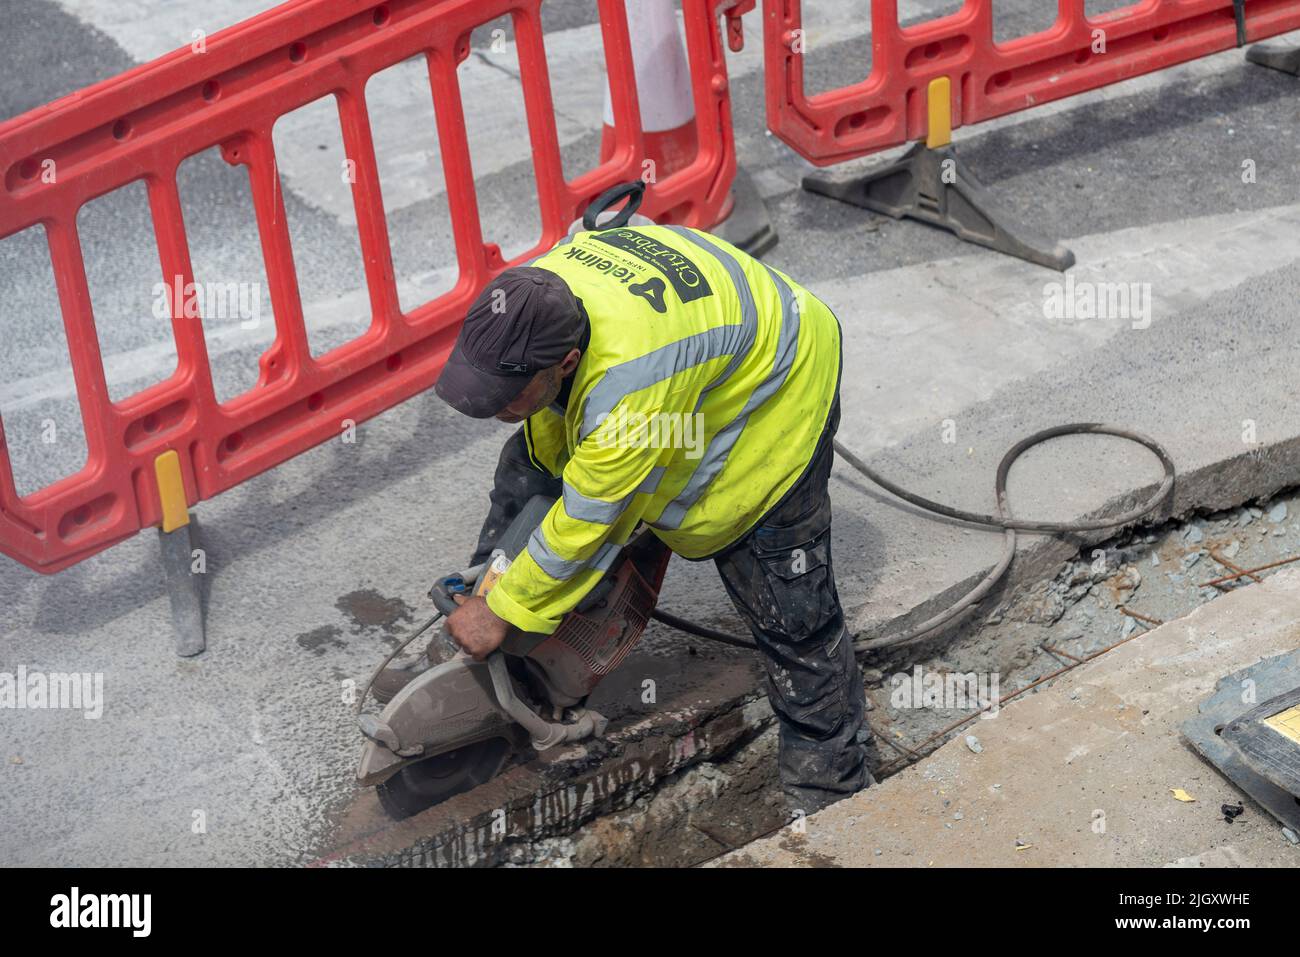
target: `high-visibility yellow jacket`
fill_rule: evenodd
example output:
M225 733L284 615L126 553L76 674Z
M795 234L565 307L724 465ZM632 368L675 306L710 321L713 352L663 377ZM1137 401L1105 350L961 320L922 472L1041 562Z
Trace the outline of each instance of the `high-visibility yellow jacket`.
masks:
M533 463L563 480L563 494L487 599L495 613L527 632L550 633L609 568L640 523L645 521L672 550L688 558L704 558L735 542L781 499L810 462L837 388L841 353L839 325L829 308L784 275L712 235L683 227L649 226L578 233L530 264L559 274L585 306L591 340L577 367L566 407L552 406L532 415L524 426Z

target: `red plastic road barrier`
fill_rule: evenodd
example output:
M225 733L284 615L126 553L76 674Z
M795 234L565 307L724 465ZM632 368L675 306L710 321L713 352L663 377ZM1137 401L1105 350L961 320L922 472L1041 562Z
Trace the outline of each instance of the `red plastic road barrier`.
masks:
M205 53L184 49L0 125L0 239L40 223L46 230L88 449L87 465L77 473L20 499L0 432L0 550L40 572L56 572L162 519L153 460L168 449L178 451L187 503L209 498L339 434L342 420L362 421L431 386L443 366L467 306L492 275L509 265L481 229L456 65L469 55L470 31L505 14L513 18L542 224L540 243L511 262L524 261L552 246L593 198L617 182L639 178L644 151L623 0L599 0L601 30L616 122L615 149L598 167L568 182L563 174L537 0L294 0L208 38ZM256 387L223 405L216 402L201 320L182 317L184 303L172 304L178 368L169 379L113 404L109 399L75 219L85 202L141 179L147 187L159 255L163 282L193 281L175 174L179 162L216 144L229 162L247 165L276 326L276 338L261 358ZM357 166L353 196L373 320L364 335L316 359L309 350L271 133L275 119L330 93L336 97L347 156ZM458 282L448 293L404 314L400 309L364 91L369 76L421 53L426 57L459 264ZM698 146L694 162L648 186L642 213L705 228L718 220L736 170L720 17L735 0L683 0ZM58 174L53 183L39 174L52 159Z
M766 92L768 128L813 164L826 166L927 137L927 84L940 76L952 79L951 121L954 129L1097 88L1238 45L1233 0L1146 0L1087 19L1083 0L1060 0L1057 22L1047 30L1000 44L993 41L993 0L968 0L957 13L906 28L898 26L896 0L871 0L872 60L870 75L859 84L807 97L804 91L800 0L764 0ZM1249 0L1243 5L1250 42L1300 28L1300 3L1295 0ZM1097 31L1104 32L1105 53L1094 52Z

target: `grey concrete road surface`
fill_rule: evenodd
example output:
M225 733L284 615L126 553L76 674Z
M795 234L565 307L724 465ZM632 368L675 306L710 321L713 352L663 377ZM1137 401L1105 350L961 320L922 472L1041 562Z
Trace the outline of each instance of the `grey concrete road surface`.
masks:
M749 17L747 50L731 60L739 153L770 209L782 241L766 258L829 301L843 321L846 344L843 439L913 489L961 506L988 511L996 459L1023 433L1061 421L1109 420L1156 434L1190 471L1248 458L1300 436L1294 321L1299 291L1300 80L1248 65L1237 50L958 133L958 151L1012 213L1070 244L1079 255L1070 290L1134 289L1136 308L1124 314L1049 316L1064 277L978 249L917 223L891 221L799 191L799 178L812 168L764 130L758 17ZM102 674L103 712L0 710L0 862L43 864L302 864L317 860L358 801L351 777L359 745L346 693L427 611L428 582L468 553L505 426L463 420L424 394L359 427L355 442L333 441L196 509L208 558L209 652L194 661L174 658L156 540L149 532L50 578L0 558L0 670ZM257 12L259 0L33 0L7 12L0 38L0 118L15 115ZM41 236L27 233L0 243L0 408L20 490L31 491L80 468L86 453ZM833 487L840 590L860 626L876 625L982 573L996 553L997 536L927 520L838 471ZM313 349L318 354L361 333L368 319L347 193L340 190L338 129L318 103L277 124L277 147ZM403 304L421 302L454 282L446 202L417 68L398 64L368 90ZM150 317L158 264L138 187L90 203L79 219L111 392L117 399L166 377L175 365L168 327ZM462 68L485 231L508 251L524 248L537 229L510 31L495 49L486 28ZM1045 518L1074 516L1158 478L1145 453L1096 438L1069 440L1029 455L1011 483L1016 511ZM216 156L203 154L183 164L180 183L197 277L218 281L262 282L246 184ZM576 172L592 162L599 144L601 80L593 2L555 0L544 5L565 162ZM865 76L870 40L860 2L810 2L809 67L814 87L825 88ZM656 626L626 671L656 675L681 697L718 668L753 668L745 656L706 647L688 655L681 637ZM205 325L220 398L249 389L274 326L268 305L253 326L244 316ZM704 622L738 625L710 566L674 562L662 604ZM1001 3L998 30L1008 37L1044 26L1038 0ZM926 19L956 4L923 0L899 5L905 19ZM644 714L630 678L617 708Z

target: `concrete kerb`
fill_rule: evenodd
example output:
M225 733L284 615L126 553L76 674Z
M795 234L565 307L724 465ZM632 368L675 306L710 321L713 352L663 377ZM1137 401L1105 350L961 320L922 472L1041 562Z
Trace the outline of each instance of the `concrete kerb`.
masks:
M1197 512L1217 512L1257 500L1264 500L1300 481L1300 436L1224 460L1207 462L1189 471L1180 471L1170 500L1141 523L1115 529L1068 536L1020 535L1015 561L994 594L967 613L959 621L930 637L897 649L882 649L871 660L891 664L932 654L935 650L969 636L1033 585L1051 578L1069 561L1089 546L1109 540L1124 530L1188 517ZM899 618L881 617L872 606L859 606L850 617L860 639L899 633L957 601L992 569L997 548L996 539L990 537L990 562L957 582L932 594ZM1109 500L1103 507L1079 515L1077 520L1101 518L1130 509L1153 493L1159 483L1151 483Z

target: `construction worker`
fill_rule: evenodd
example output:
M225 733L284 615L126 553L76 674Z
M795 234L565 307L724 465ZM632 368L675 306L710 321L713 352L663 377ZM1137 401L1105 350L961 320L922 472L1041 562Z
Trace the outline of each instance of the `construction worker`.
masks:
M533 494L559 499L489 596L468 600L449 617L446 629L461 648L480 660L501 645L510 627L548 634L597 582L638 527L645 522L673 551L691 560L713 559L732 601L754 635L766 668L768 696L780 723L780 776L790 808L810 812L867 786L868 773L861 741L865 695L831 571L829 479L839 415L840 329L830 309L784 275L712 235L678 226L651 226L579 232L533 262L501 273L474 302L435 390L462 414L523 424L502 450L479 547L470 564L486 560L496 539Z

